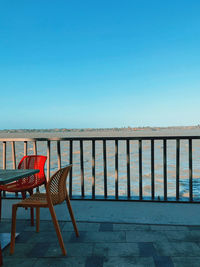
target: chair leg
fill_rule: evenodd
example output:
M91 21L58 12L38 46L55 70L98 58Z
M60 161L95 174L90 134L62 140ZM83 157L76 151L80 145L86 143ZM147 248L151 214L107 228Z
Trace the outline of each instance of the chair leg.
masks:
M39 232L40 224L40 209L38 206L36 209L36 232Z
M30 210L30 216L31 222L31 226L34 226L34 208L31 207ZM33 190L32 189L28 190L28 191L30 195L30 197L33 193Z
M30 210L31 224L31 226L34 226L34 208L31 207Z
M76 223L75 219L71 205L70 200L68 195L67 194L66 201L67 205L71 219L73 224L74 230L76 234L77 237L79 237L79 233Z
M16 219L17 207L18 206L14 205L12 207L12 219L11 234L11 239L10 250L10 254L13 254L14 253L15 245L15 241L16 225Z
M64 244L60 229L56 216L54 209L52 204L49 204L49 209L52 217L52 221L53 221L56 232L59 242L63 255L66 255L67 254Z

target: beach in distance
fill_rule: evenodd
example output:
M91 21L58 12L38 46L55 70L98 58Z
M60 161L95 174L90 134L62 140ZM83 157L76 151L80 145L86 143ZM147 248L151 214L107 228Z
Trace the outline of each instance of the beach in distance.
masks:
M134 136L138 137L143 136L200 136L200 125L195 126L189 126L153 127L132 127L110 128L93 128L73 129L69 129L65 128L57 129L56 128L52 129L11 129L0 130L0 138L15 138L19 137L20 138L43 137L47 138L56 137L130 137Z
M40 129L0 130L0 138L25 138L84 137L138 137L169 136L200 136L200 126L166 127L146 127L134 128L130 127L124 128L96 129ZM189 198L189 166L188 161L189 155L188 144L188 140L180 140L180 198ZM176 197L176 140L167 140L167 188L168 196L172 197ZM144 197L151 197L151 144L150 140L143 140L142 145L142 162L143 194ZM139 196L139 148L137 140L130 140L130 168L131 190L131 196ZM163 162L163 140L156 140L154 148L155 152L155 196L162 198L164 193ZM104 191L103 147L102 141L95 141L95 190L97 195L103 195ZM91 197L92 191L92 141L83 141L84 178L85 194ZM127 192L127 174L126 141L121 140L118 144L119 180L119 196L126 196ZM114 141L106 141L107 169L107 177L108 195L111 196L115 195L115 145ZM197 201L200 199L200 139L193 140L192 154L193 170L193 194ZM81 180L80 157L80 141L73 141L73 180L72 189L74 195L81 195ZM61 141L61 167L69 163L69 141ZM51 174L54 173L58 166L56 141L51 141ZM15 142L16 162L18 163L23 156L24 151L23 142ZM47 155L47 142L41 141L37 141L37 148L38 154ZM7 168L12 168L12 154L10 141L7 144ZM0 168L2 167L3 157L3 146L1 140L0 145ZM32 142L28 142L28 154L33 154L33 146Z

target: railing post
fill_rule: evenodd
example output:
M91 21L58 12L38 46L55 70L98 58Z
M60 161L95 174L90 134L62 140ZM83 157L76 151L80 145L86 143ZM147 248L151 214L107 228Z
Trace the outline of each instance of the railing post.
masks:
M80 157L81 173L81 194L83 199L85 195L84 188L84 167L83 163L84 165L83 156L83 142L84 141L80 140Z
M118 140L115 140L115 198L118 199Z
M57 141L57 151L58 165L58 171L61 167L61 158L60 145L60 141Z
M143 197L143 190L142 186L143 188L142 181L142 141L140 138L139 143L139 197L141 201Z
M179 200L179 192L180 184L179 186L180 172L180 139L177 139L176 142L176 200Z
M92 199L95 199L95 141L93 138L92 143Z
M24 141L24 156L27 156L27 141Z
M15 142L13 141L11 142L12 148L12 157L13 165L13 169L16 169L16 159L15 146Z
M155 165L154 158L154 141L152 138L151 143L151 196L153 200L155 197L155 170L154 163Z
M126 150L127 166L127 196L129 199L131 195L131 191L130 176L130 143L128 139L126 142Z
M167 142L165 138L163 141L163 165L164 181L164 199L166 202L167 198Z
M33 151L34 155L37 155L37 145L35 140L33 143Z
M50 177L50 142L48 139L47 144L47 181L49 181Z
M6 143L4 140L3 145L3 169L6 169Z
M3 141L3 168L5 171L6 167L6 143L7 142ZM6 194L6 191L3 191L3 195L5 198Z
M70 140L69 147L69 160L70 164L73 164L73 140ZM72 197L72 172L73 168L72 167L69 175L69 195L71 199Z
M189 138L189 194L190 202L194 201L193 200L193 177L192 162L192 140L193 139Z
M103 160L104 176L104 198L107 198L107 163L106 148L106 141L104 138L103 143Z

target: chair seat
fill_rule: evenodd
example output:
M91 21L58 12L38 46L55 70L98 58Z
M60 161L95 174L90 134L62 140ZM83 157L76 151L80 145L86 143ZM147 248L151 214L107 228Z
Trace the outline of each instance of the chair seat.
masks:
M38 206L47 207L48 205L46 194L44 193L42 193L38 192L33 194L28 198L24 199L16 204L19 207L29 207L34 206L32 207Z
M6 185L2 185L0 186L0 190L10 192L19 192L28 191L29 189L33 189L33 184L27 185L29 184L20 185L20 184L16 182L12 182L12 183ZM43 180L39 185L39 182L37 186L40 186L44 184Z

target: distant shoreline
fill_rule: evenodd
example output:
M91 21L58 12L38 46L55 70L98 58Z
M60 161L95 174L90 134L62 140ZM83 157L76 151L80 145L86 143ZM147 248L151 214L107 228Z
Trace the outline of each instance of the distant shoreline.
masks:
M143 136L147 137L162 136L200 136L200 125L196 126L180 126L172 127L174 126L168 127L139 127L135 128L129 127L125 128L96 128L74 129L69 129L65 128L57 129L20 129L4 130L0 130L0 138L48 138L59 137L57 138L68 137L72 138L75 137L141 137Z
M1 128L0 133L5 133L3 132L10 133L24 133L29 132L27 133L38 132L57 132L82 132L86 131L88 132L95 131L93 132L100 131L143 131L148 130L153 131L178 129L176 130L186 130L199 129L200 131L200 125L196 125L194 126L178 126L158 127L152 127L148 126L142 127L125 127L117 128L119 127L109 128L74 128L70 129L66 128L57 128L37 129L2 129Z

